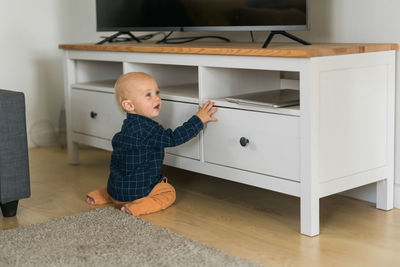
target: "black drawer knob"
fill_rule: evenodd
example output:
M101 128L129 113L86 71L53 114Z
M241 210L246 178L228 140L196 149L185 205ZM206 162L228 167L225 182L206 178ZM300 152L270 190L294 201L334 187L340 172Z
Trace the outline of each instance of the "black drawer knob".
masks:
M96 112L92 111L90 113L90 117L94 119L95 118L96 118L98 114Z
M241 147L242 145L243 147L247 145L249 142L249 140L247 138L243 137L241 137L240 140Z

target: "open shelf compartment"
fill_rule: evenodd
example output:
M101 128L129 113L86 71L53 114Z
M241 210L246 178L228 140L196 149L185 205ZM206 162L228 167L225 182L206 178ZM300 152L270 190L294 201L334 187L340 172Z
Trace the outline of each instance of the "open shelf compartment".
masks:
M299 74L295 72L287 72L264 70L255 70L231 68L201 67L200 72L200 79L199 83L200 91L200 100L203 102L210 100L214 101L216 106L238 109L274 113L288 115L299 116L300 112L300 105L296 106L276 108L252 104L240 104L229 102L224 98L242 94L283 89L294 89L299 90Z
M171 65L167 64L131 63L124 63L124 73L131 72L143 72L152 76L157 82L160 89L161 97L162 99L193 103L199 103L198 82L198 67L196 66Z
M95 61L85 60L75 60L76 73L75 82L70 85L74 88L93 90L108 92L113 92L114 85L116 80L123 74L123 66L122 62Z

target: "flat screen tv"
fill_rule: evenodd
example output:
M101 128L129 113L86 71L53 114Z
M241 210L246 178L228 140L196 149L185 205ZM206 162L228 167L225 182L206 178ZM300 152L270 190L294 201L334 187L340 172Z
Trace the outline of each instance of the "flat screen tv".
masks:
M156 31L160 30L183 31L239 31L272 30L308 30L308 0L96 0L96 9L97 31Z
M275 31L298 30L308 30L308 0L96 0L96 9L97 31L117 31L121 32L140 31Z

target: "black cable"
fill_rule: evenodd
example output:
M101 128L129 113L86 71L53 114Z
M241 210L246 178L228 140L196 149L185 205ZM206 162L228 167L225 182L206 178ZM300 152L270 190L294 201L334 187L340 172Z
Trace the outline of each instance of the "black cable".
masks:
M209 38L215 38L226 41L226 42L230 42L231 41L227 38L219 36L202 36L188 37L184 37L168 38L173 32L171 31L168 35L163 38L163 39L156 42L157 44L161 43L170 44L181 44L190 42L195 41L200 39Z
M198 36L196 37L187 37L171 38L164 41L164 43L169 44L181 44L194 41L201 39L208 38L215 38L223 40L227 42L230 42L230 40L224 37L216 36ZM180 41L181 40L183 41Z
M157 33L145 34L147 35L138 36L137 38L141 40L148 40L156 36L161 34L164 35L164 39L166 35L164 32L155 32Z
M164 37L156 42L156 44L162 43L169 44L181 44L190 42L206 38L214 38L222 40L227 42L231 41L227 38L220 36L201 36L189 37L185 37L167 38L172 35L173 31L170 31L167 35L163 32L158 32L144 35L135 37L136 38L140 41L144 40L148 40L152 38L157 35L162 34L164 35ZM135 40L131 37L116 37L107 41L109 42L123 42ZM101 38L105 38L107 37L103 37Z
M115 38L111 40L107 41L111 43L114 42L125 42L133 40L132 38L128 37L118 37L116 38ZM100 38L107 38L107 36L100 36Z
M163 43L167 40L167 39L173 32L174 31L170 31L167 35L164 36L164 38L156 42L156 44Z
M253 33L251 30L250 33L252 42L254 42L254 38Z
M140 40L148 40L160 34L163 34L165 39L166 34L163 32L155 32L157 33L152 33L140 36L135 37ZM108 41L109 42L125 42L135 40L131 37L117 37L113 39ZM99 36L102 38L107 38L107 36Z

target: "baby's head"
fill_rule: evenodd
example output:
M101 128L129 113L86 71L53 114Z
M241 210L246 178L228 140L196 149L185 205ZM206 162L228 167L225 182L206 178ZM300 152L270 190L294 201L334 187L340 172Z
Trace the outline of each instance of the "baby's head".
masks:
M118 79L115 85L115 96L118 104L123 111L129 113L138 114L150 118L154 118L158 116L161 109L162 103L159 95L160 91L154 78L145 73L139 72L131 72L123 75Z

